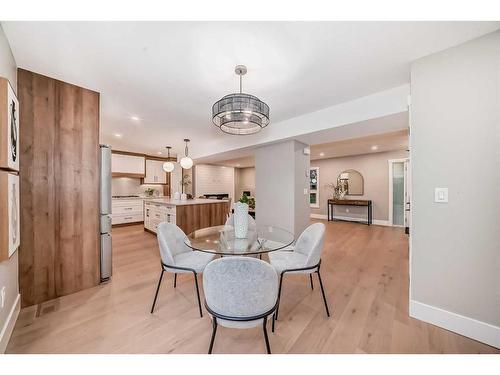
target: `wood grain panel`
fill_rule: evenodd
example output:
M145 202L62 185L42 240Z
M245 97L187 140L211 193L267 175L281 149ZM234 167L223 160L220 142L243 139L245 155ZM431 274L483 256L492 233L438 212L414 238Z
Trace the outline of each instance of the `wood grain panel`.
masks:
M23 307L35 304L97 285L99 281L99 238L98 234L99 216L99 155L98 151L99 119L99 94L85 89L24 70L18 69L18 91L22 121L20 130L21 148L20 168L21 184L21 244L19 252L20 286Z
M177 206L176 217L176 225L180 227L186 234L188 234L196 230L212 226L223 225L226 220L228 209L228 202L220 202L220 203L186 205Z

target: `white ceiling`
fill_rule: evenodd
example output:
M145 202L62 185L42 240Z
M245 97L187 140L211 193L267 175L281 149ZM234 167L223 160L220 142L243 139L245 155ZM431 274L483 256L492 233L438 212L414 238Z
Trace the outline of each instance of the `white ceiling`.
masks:
M271 124L409 82L410 63L416 59L474 38L500 28L500 22L215 22L1 22L18 65L17 66L101 92L101 141L121 149L155 154L171 144L178 153L183 151L183 138L191 138L191 149L194 154L197 145L224 136L211 123L211 106L219 98L238 89L238 81L233 72L235 64L246 64L249 71L243 82L244 90L259 97L271 106ZM122 134L120 139L113 134Z

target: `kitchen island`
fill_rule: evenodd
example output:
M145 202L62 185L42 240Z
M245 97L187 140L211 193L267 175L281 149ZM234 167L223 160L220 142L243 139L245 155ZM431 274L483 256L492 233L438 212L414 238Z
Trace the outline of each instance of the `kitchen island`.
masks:
M159 198L157 199L149 199L144 202L144 230L154 233L157 233L157 226L162 222L169 222L177 225L187 234L199 229L224 224L229 210L229 200L202 199L180 200L176 200L169 198Z

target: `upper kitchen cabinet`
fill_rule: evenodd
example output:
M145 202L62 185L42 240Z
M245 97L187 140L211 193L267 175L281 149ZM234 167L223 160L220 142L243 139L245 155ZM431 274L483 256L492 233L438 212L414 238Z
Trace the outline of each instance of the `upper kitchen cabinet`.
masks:
M146 175L144 179L144 184L167 184L167 177L166 173L163 169L163 165L164 161L160 160L146 159Z
M144 178L146 174L145 171L145 157L142 155L137 155L129 153L125 153L113 151L112 158L112 177L127 177Z
M19 103L14 91L7 79L0 77L0 168L8 169L16 171L19 171Z

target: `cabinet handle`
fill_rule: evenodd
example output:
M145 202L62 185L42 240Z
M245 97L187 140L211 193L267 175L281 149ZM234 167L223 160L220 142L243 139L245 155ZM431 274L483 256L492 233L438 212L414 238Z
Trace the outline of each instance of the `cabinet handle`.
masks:
M123 209L125 210L131 210L134 208L127 207L125 208Z
M128 220L133 219L133 217L125 217L124 219Z

